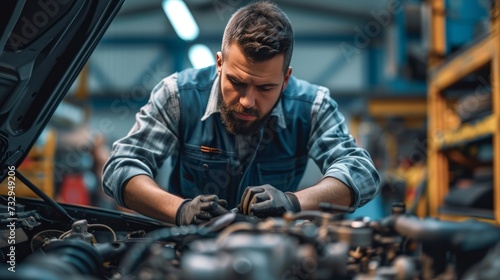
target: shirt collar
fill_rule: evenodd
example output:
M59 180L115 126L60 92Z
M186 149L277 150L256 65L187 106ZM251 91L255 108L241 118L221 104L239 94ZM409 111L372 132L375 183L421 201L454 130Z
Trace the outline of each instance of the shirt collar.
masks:
M213 84L205 112L200 121L204 121L207 119L213 114L221 112L220 104L218 104L219 84L219 77L217 76ZM277 122L280 127L284 129L286 128L286 124L284 115L283 111L282 102L278 102L278 103L272 111L270 115L277 118L278 122Z
M212 115L212 114L216 113L220 113L220 107L217 101L219 92L219 77L217 76L212 86L209 98L205 112L200 121L204 121Z

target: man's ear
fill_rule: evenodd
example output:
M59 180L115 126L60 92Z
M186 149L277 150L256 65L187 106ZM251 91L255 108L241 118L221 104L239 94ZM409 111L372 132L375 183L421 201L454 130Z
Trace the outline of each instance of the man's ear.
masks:
M220 76L222 69L222 54L220 51L216 53L216 66L218 75Z
M292 67L289 67L285 75L284 79L283 88L282 86L282 91L285 91L286 88L289 80L292 73Z

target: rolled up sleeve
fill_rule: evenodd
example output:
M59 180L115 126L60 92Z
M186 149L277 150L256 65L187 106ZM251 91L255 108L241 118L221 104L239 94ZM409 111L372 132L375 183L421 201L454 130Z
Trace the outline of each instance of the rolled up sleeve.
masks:
M105 193L114 198L119 205L125 206L123 198L123 190L126 183L130 178L139 175L146 175L154 178L163 163L179 147L178 134L179 106L178 100L177 75L173 74L160 82L153 90L147 104L143 106L137 114L135 123L128 134L114 143L109 157L103 169L103 189Z
M311 136L308 144L310 156L322 171L324 177L332 177L341 181L349 187L355 195L354 200L353 207L358 207L362 206L374 198L380 190L380 177L368 152L364 149L356 145L355 140L349 133L346 125L344 116L339 112L337 104L330 96L329 90L320 86L317 97L313 104L312 113L312 123Z

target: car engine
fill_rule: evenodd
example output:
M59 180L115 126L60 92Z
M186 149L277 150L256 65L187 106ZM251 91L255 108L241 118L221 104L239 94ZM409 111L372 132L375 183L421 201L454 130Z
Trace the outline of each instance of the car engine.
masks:
M500 279L500 228L492 224L475 220L459 222L442 221L432 218L421 218L406 213L404 204L394 203L392 214L378 221L363 217L355 219L344 219L342 214L333 214L328 206L323 207L324 211L305 211L297 213L286 213L283 217L262 219L233 211L218 217L203 225L177 227L136 215L108 210L63 204L59 210L42 201L31 199L18 199L16 207L16 218L9 216L6 202L1 207L1 238L0 242L2 263L0 279L357 279Z

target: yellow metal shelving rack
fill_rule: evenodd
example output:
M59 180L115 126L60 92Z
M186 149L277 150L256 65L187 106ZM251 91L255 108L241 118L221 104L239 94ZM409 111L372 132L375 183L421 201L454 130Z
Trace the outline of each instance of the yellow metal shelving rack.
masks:
M494 192L493 203L494 207L490 218L478 218L488 222L500 224L500 94L500 21L499 17L500 5L500 0L496 0L492 3L490 27L490 33L483 39L451 58L446 59L445 54L445 18L446 14L444 0L430 0L431 16L431 43L429 61L428 96L428 170L429 178L428 191L430 206L430 215L439 218L449 220L463 220L475 217L466 213L456 214L443 214L441 210L444 203L445 197L449 191L449 159L443 148L485 136L492 136L493 154L493 176ZM446 118L448 114L448 100L443 93L446 89L452 86L468 75L473 73L485 67L490 67L491 77L492 115L473 125L462 125L457 128L450 125Z
M42 134L44 140L42 144L36 144L32 147L23 163L17 168L17 171L22 173L26 177L37 187L50 197L54 197L54 162L56 146L56 132L48 128L47 131ZM15 194L19 197L25 197L38 198L38 196L33 192L23 183L16 177L15 186ZM0 194L7 194L8 189L7 186L7 179L0 183Z

